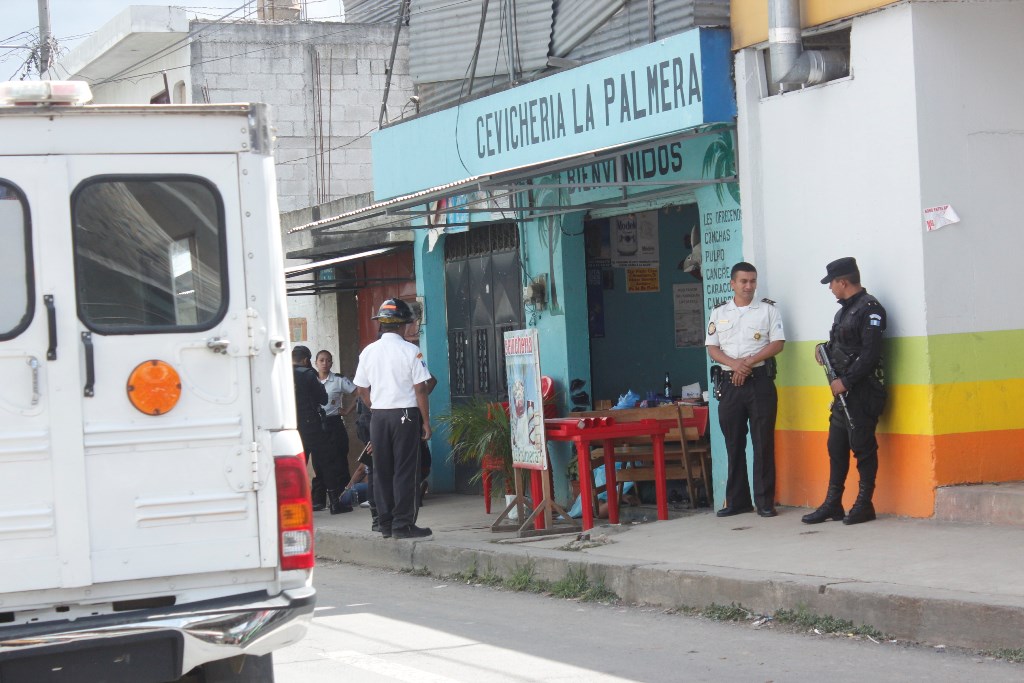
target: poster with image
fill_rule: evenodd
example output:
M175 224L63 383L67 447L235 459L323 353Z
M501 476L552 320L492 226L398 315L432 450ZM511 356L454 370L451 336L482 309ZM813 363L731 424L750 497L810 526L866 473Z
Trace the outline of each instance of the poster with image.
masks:
M659 252L658 211L648 211L617 216L611 219L611 262L614 267L627 268L644 268L659 267Z
M527 469L547 469L541 378L537 328L504 332L504 346L508 387L509 415L513 462L515 467Z

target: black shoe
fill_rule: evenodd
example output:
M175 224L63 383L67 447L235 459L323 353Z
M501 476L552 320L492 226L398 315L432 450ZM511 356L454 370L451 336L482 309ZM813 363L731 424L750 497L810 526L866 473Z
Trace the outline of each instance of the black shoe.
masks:
M326 502L322 500L312 503L312 510L316 512L317 511L322 511L326 509Z
M432 532L430 528L420 528L415 525L411 525L407 527L395 528L393 531L394 538L399 539L407 539L424 538L432 536Z
M757 508L757 514L761 517L766 517L764 518L774 517L778 514L774 506L766 506L768 507Z
M727 517L739 514L753 512L754 508L751 506L736 507L726 506L716 512L716 517Z
M389 526L380 526L379 529L381 534L383 538L391 538L393 534L393 529Z

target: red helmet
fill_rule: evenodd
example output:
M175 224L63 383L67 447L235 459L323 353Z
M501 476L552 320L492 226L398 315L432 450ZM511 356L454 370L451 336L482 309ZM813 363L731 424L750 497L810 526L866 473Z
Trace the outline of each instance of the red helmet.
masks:
M414 315L408 304L404 300L392 298L384 301L380 306L377 315L371 318L382 324L406 324L414 321Z

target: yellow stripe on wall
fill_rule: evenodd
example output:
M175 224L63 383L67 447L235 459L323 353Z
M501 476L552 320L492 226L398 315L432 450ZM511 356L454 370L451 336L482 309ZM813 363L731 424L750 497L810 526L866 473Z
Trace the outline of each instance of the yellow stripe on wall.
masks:
M811 387L778 387L779 405L776 429L783 430L824 432L828 430L829 408L832 396L826 385ZM886 408L878 428L881 433L917 435L931 435L930 387L926 385L890 386Z
M887 405L877 431L881 433L934 436L938 435L1024 429L1024 379L1006 379L986 382L965 382L937 385L890 385ZM802 387L778 386L779 402L777 429L799 431L828 431L828 408L831 398L828 386Z

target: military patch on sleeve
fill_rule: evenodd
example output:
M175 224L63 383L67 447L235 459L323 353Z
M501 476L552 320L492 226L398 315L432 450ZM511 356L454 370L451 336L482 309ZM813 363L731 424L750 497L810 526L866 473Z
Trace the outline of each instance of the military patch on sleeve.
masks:
M772 305L776 305L776 302L768 298L762 298L762 302Z
M716 326L714 322L712 321L713 322L709 323L708 330L708 335L714 335L716 332Z
M882 315L875 313L873 313L868 316L868 320L869 326L881 326Z

